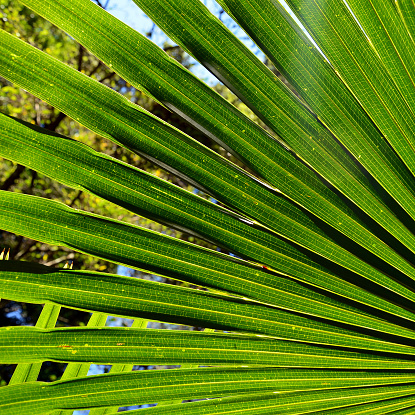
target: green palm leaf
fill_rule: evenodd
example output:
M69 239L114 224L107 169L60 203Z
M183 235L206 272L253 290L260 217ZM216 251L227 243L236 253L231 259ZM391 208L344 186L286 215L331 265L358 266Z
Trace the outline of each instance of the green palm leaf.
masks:
M220 0L221 5L234 18L296 90L296 95L197 0L135 1L165 32L220 79L253 111L266 127L255 123L144 37L88 0L23 0L23 4L60 27L130 83L182 117L238 157L251 171L240 167L111 90L0 29L0 75L52 105L96 133L156 163L220 201L216 204L76 141L1 113L0 156L28 167L70 187L97 195L134 213L197 236L241 257L234 257L117 220L76 210L52 200L0 190L0 229L50 244L63 246L113 262L198 286L199 290L91 271L65 270L14 261L0 261L0 298L47 305L36 327L8 327L0 329L0 364L20 364L10 385L0 388L0 412L6 414L60 413L88 407L98 413L114 413L119 406L162 402L166 404L132 412L147 414L361 414L412 413L415 406L414 345L415 256L414 47L414 17L412 2L348 1L350 8L335 0L289 1L290 6L314 39L323 56L278 2L267 0ZM108 315L204 327L222 332L173 331L136 328L97 328ZM95 313L87 328L53 328L60 306ZM47 384L35 381L41 364L46 361L70 363L62 380ZM113 365L113 371L107 375L86 376L89 363ZM182 365L181 369L131 372L132 365ZM181 400L210 399L183 404Z

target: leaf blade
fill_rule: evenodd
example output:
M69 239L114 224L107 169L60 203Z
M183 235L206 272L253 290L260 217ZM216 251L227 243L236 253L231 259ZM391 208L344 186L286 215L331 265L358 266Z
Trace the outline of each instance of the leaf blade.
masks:
M23 301L35 303L52 302L66 307L88 311L96 311L128 318L140 318L156 321L161 321L231 331L238 331L327 345L403 354L412 354L412 347L398 342L388 342L384 340L386 330L409 339L415 337L410 330L378 320L376 324L381 325L378 339L375 332L368 334L358 333L298 315L289 311L235 297L210 293L109 274L75 271L55 270L47 267L39 266L30 268L8 261L8 265L1 264L0 292L6 297L14 298L18 301Z
M354 378L355 372L340 376L330 371L311 374L303 371L293 372L288 376L275 369L235 369L205 368L196 370L179 370L140 371L118 375L99 375L67 382L39 383L33 383L0 389L1 402L0 407L6 415L12 414L18 404L21 415L43 413L56 409L72 409L112 405L119 406L137 403L153 403L154 393L163 388L165 398L173 398L192 399L202 397L214 397L222 393L228 396L258 392L285 391L299 389L303 390L319 388L325 389L324 383L331 380L331 387L350 387L357 386L391 384L384 375L373 377L366 375L359 378ZM411 394L415 390L411 384L402 386L385 387L383 391ZM107 385L111 382L116 387L109 390Z

